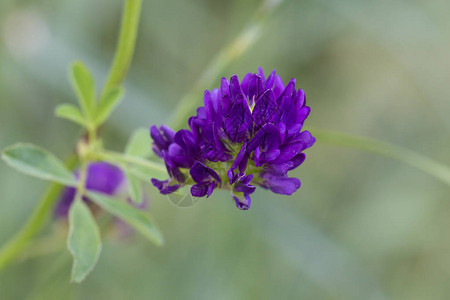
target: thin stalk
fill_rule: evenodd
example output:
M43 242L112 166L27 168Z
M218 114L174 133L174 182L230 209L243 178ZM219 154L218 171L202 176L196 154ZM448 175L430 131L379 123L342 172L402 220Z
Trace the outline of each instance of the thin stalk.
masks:
M442 182L450 186L450 168L444 164L410 150L385 142L373 139L350 134L342 132L338 132L319 129L310 129L311 133L316 137L318 142L350 148L353 148L386 156L403 162L432 176Z
M124 5L124 8L119 38L113 62L108 76L102 91L102 95L103 95L112 88L122 83L126 76L133 57L138 29L138 25L140 17L141 8L142 4L142 0L127 0Z
M129 163L145 168L153 170L157 172L161 172L161 174L166 175L167 173L166 167L162 164L150 161L146 159L139 157L111 151L104 151L100 153L98 158L109 161L117 161L123 163Z

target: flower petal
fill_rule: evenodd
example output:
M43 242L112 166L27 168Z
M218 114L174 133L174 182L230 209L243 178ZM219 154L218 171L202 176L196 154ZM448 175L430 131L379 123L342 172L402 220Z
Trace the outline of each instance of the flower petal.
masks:
M195 182L198 183L209 183L215 180L221 184L221 180L218 174L212 169L206 166L200 162L196 161L190 170L190 174Z
M250 153L260 146L262 152L264 152L278 147L280 143L280 135L277 127L272 124L265 124L254 136L250 141L248 147L247 151Z
M242 200L235 196L232 197L234 198L237 208L241 210L248 210L250 207L251 203L251 199L249 195L245 195L243 200L242 198Z
M169 194L175 192L179 187L179 185L178 184L172 185L170 185L170 179L163 181L157 180L159 179L152 178L151 181L154 186L159 190L161 194Z
M285 177L277 176L267 173L265 173L260 176L265 180L263 182L265 186L269 188L272 192L279 194L288 195L290 195L300 188L301 184L300 180L296 178Z
M243 96L238 96L230 111L229 116L225 120L224 124L224 128L229 137L232 142L241 143L247 137L251 134L253 126L253 119L249 108Z
M276 111L277 105L274 94L272 90L267 90L257 100L252 114L253 118L256 128L259 128L265 124L273 121L275 117L275 113Z

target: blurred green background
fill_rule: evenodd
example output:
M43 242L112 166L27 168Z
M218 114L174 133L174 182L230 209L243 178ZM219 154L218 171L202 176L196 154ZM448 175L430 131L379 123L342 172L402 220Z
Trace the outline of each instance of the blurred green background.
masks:
M432 299L450 299L450 188L430 176L399 162L370 154L323 144L319 141L307 153L307 161L291 174L301 178L302 188L289 198L260 189L254 194L251 211L238 211L227 192L220 192L190 208L177 208L147 184L151 202L149 209L159 223L167 242L163 248L155 247L138 235L122 239L113 234L105 236L102 255L93 273L80 285L69 283L70 256L65 250L42 254L35 247L21 261L0 272L0 299ZM260 39L241 57L219 75L229 77L235 72L241 77L261 66L269 73L274 67L285 81L295 76L298 86L305 90L312 112L306 124L326 129L339 130L384 140L416 151L449 165L450 129L450 2L443 0L417 1L285 0L267 20ZM53 117L54 107L59 103L76 101L67 79L67 69L70 62L81 58L94 73L100 85L106 76L114 52L123 0L24 1L1 0L0 8L0 148L21 141L27 141L43 146L63 158L72 152L79 130L74 124ZM168 122L179 100L191 89L214 56L238 34L260 5L262 1L145 0L135 56L125 84L126 97L102 131L106 147L121 150L132 129ZM13 235L26 220L47 183L18 173L0 162L0 245ZM65 226L54 223L40 236L44 238L56 232L57 240L64 244Z

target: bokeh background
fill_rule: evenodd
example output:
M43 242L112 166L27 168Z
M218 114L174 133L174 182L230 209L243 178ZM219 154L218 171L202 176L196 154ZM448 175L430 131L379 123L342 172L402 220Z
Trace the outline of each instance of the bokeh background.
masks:
M20 260L0 274L0 299L446 299L450 299L450 188L430 176L400 162L358 151L324 144L319 141L307 153L307 161L292 174L302 179L303 187L290 198L259 190L254 195L251 211L238 211L226 192L218 193L190 208L177 208L147 184L151 212L158 222L167 242L163 248L155 247L138 235L119 238L115 233L105 234L102 255L93 273L80 285L69 283L70 255L64 251L65 224L54 223L42 234L40 246L32 247ZM243 75L261 66L268 72L275 68L285 81L295 76L298 86L305 90L312 111L307 125L325 129L338 130L384 140L413 150L449 165L450 129L450 2L445 0L414 1L306 0L284 0L267 19L260 38L237 60L220 72L220 76ZM67 69L70 62L80 58L94 71L99 87L106 76L114 52L123 0L27 1L1 0L0 5L0 148L21 141L27 141L43 146L63 158L72 152L79 130L74 124L52 117L56 104L76 101L67 79ZM126 84L126 97L103 130L104 143L111 149L121 150L133 129L167 122L180 100L190 91L216 54L240 33L260 5L262 1L145 0L135 56ZM0 162L0 245L13 235L26 220L47 183L18 173Z

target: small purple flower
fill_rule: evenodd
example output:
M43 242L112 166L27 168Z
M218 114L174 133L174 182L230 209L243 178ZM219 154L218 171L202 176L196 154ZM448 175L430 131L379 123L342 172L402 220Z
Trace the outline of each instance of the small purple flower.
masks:
M87 171L86 186L86 190L96 191L113 196L119 194L125 186L126 180L124 175L121 169L105 162L96 162L88 165ZM66 217L76 194L76 189L72 187L66 187L63 192L55 208L55 215L61 217ZM74 174L78 178L79 174L79 170ZM83 198L84 201L88 201L88 199Z
M152 150L165 161L170 178L164 181L152 179L153 185L159 189L162 194L170 194L183 185L192 185L191 194L197 197L210 196L217 187L230 190L237 207L244 210L249 209L251 202L250 196L255 190L255 184L278 194L291 195L301 186L300 179L288 177L287 173L302 164L305 159L304 150L312 146L316 139L307 131L302 131L303 124L310 112L310 108L306 105L304 91L295 89L295 78L285 86L279 76L275 74L275 70L266 78L260 67L257 74L247 73L240 83L237 76L233 75L229 80L222 78L220 88L204 92L204 106L197 108L197 115L189 119L190 130L182 129L176 133L166 126L151 126L150 133L154 141Z

